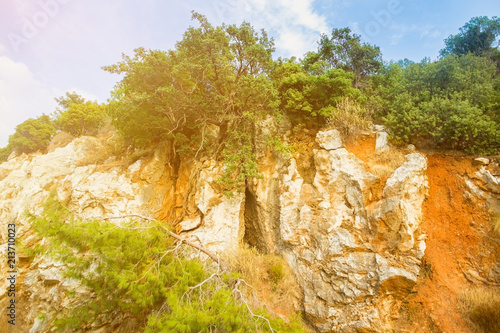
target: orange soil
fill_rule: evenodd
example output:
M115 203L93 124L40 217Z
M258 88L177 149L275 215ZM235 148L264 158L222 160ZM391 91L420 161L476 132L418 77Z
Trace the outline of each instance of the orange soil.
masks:
M471 332L458 310L457 303L457 294L472 285L465 277L464 272L471 268L481 271L495 263L495 245L489 243L484 235L490 232L489 220L483 205L479 203L474 204L466 200L464 196L466 189L464 175L471 175L477 171L478 167L472 165L472 158L447 156L435 154L429 154L428 159L429 196L424 205L424 218L421 228L427 236L425 253L419 281L413 290L413 294L408 298L403 306L401 314L407 318L398 331L403 332L446 332L450 333ZM477 268L481 264L483 269Z
M473 157L446 155L434 153L427 153L428 169L429 195L423 206L424 216L421 229L427 236L425 254L423 258L419 280L412 292L403 302L400 312L400 318L396 323L395 332L419 333L426 332L466 333L472 332L459 312L457 302L458 293L473 286L463 273L471 269L478 272L483 278L498 259L500 252L499 245L488 240L492 235L488 216L484 203L479 200L474 203L467 200L464 195L467 190L465 183L465 176L474 174L480 167L472 165ZM375 135L371 134L346 143L346 149L369 164L375 148Z
M370 133L366 135L361 135L353 139L348 140L344 143L347 150L366 163L368 161L375 151L376 136L375 133Z

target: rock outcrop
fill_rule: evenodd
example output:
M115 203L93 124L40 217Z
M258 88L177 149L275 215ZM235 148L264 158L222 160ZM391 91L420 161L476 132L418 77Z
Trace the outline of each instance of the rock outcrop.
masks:
M313 183L306 183L298 171L294 158L283 176L280 200L281 204L280 226L282 239L282 252L296 274L297 279L304 292L304 308L308 319L321 332L378 331L391 330L390 315L398 305L398 301L409 293L418 276L422 245L415 243L422 214L421 206L426 194L426 159L420 154L409 154L406 161L387 182L380 198L377 190L381 185L376 177L367 172L363 162L343 148L314 150L316 173ZM319 147L330 147L321 143L324 136L318 135Z
M249 180L246 191L229 197L225 195L217 181L225 171L222 163L207 159L187 164L172 157L171 151L167 145L159 147L151 158L137 161L126 169L117 167L104 170L95 165L85 165L85 160L101 143L96 138L82 137L45 155L20 156L0 165L0 214L3 231L9 222L14 221L18 224L18 239L29 242L33 236L23 214L26 210L40 215L43 204L52 189L77 216L84 218L104 216L146 215L170 222L181 235L218 253L229 251L244 241L264 253L280 253L287 261L304 293L303 307L307 320L320 332L370 332L391 331L392 316L397 310L402 298L409 293L418 278L420 259L425 249L425 237L418 228L422 218L422 203L426 196L426 158L417 153L407 154L407 160L385 183L370 173L362 161L345 149L337 130L319 132L311 154L285 158L263 145L258 152L259 168L263 175L262 179ZM45 332L47 322L36 315L55 313L68 304L63 292L73 288L83 295L87 291L61 275L63 266L38 257L33 263L26 263L19 269L23 278L21 288L25 316L21 324L29 332ZM2 234L0 240L5 250L6 235ZM5 303L6 297L3 293L0 300Z

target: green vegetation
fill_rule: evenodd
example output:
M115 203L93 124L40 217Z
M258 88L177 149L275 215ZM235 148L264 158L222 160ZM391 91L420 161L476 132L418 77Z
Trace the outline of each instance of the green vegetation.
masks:
M53 135L55 134L56 130L49 116L44 115L37 118L31 118L18 125L14 134L9 137L9 145L6 147L7 151L15 151L18 153L29 153L43 150L48 146Z
M433 62L425 60L420 63L410 63L403 66L394 63L388 67L379 88L384 101L385 112L384 121L392 133L392 137L396 142L409 143L425 147L464 150L471 153L487 153L494 154L500 152L499 100L499 79L496 66L487 58L479 57L469 53L463 56L451 55L439 61Z
M57 124L60 129L75 136L90 135L96 135L99 129L104 124L105 114L102 106L94 102L86 101L88 102L78 104L74 103L69 105L66 111L62 112L57 120Z
M471 53L477 56L486 56L500 61L500 52L498 49L498 45L493 47L493 43L498 43L497 39L500 34L500 18L496 17L489 18L484 16L473 18L461 28L459 34L449 36L445 41L445 48L441 50L441 56L445 57L452 54L460 56Z
M142 223L132 221L116 224L99 220L85 221L76 220L63 205L52 197L46 202L44 214L40 217L31 216L31 223L38 237L50 241L39 243L35 253L42 253L67 264L67 276L82 281L84 286L91 292L91 297L74 307L57 314L54 324L58 331L84 329L116 320L133 326L130 331L159 332L270 332L271 328L280 332L303 332L300 319L287 324L271 315L263 308L250 311L240 288L241 280L234 274L227 275L216 271L196 260L188 258L190 252L171 238L168 231L160 222ZM76 293L70 290L69 297Z
M496 154L500 152L500 51L497 44L500 33L500 18L475 17L463 26L458 33L447 38L439 60L424 59L419 64L405 59L396 63L384 64L379 48L365 43L348 28L333 29L330 35L321 35L317 50L307 53L303 59L272 59L274 43L264 30L258 34L250 24L212 26L203 15L192 13L198 27L189 27L174 49L166 51L137 49L132 57L126 56L117 64L104 67L106 71L122 76L110 102L104 106L89 102L74 92L56 99L58 106L53 116L53 126L74 135L95 135L107 116L129 145L139 148L169 140L178 155L188 158L207 156L226 162L226 173L221 180L227 191L241 190L248 178L260 177L256 162L255 146L261 121L272 116L278 123L284 118L290 119L294 127L303 125L313 130L329 125L338 128L347 136L352 136L361 128L368 128L373 122L385 124L396 144L414 143L417 147L462 150L469 153ZM44 149L49 133L46 120L21 124L8 147L0 151L0 159L5 160L12 150L28 152ZM277 147L282 147L275 132L272 140L263 140ZM22 128L27 126L44 133L31 134ZM40 121L47 127L41 131Z

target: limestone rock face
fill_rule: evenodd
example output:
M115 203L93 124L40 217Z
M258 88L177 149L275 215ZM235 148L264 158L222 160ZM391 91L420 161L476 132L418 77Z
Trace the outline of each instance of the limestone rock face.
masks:
M104 169L86 162L101 144L97 138L83 137L43 155L22 155L0 165L0 223L3 229L13 220L17 225L18 238L32 243L34 238L23 214L27 210L37 215L43 211L42 205L53 188L68 208L81 218L119 216L140 214L160 219L172 224L180 235L219 254L234 249L242 240L257 248L260 252L281 254L289 264L304 294L303 308L308 320L320 332L372 332L391 331L391 314L397 311L401 299L409 293L418 278L420 260L425 250L425 235L421 235L422 204L427 192L426 159L417 153L407 155L407 162L395 171L385 184L369 172L364 163L346 149L337 130L318 132L315 145L305 154L286 159L262 142L257 142L256 154L262 179L247 179L246 189L229 197L224 194L218 180L224 173L224 164L208 159L188 163L176 159L167 143L157 148L152 156L136 162L126 169L116 167ZM21 267L23 297L20 311L26 314L19 327L28 332L47 332L49 326L39 313L56 313L71 302L64 293L71 289L83 298L89 294L78 282L63 278L63 265L44 258L37 258ZM485 173L477 175L489 189L495 190L499 180ZM280 126L268 118L258 131L270 135ZM5 302L6 280L1 280L0 303ZM3 232L0 236L1 250L6 247L7 235ZM7 272L6 263L1 261L0 269Z
M379 332L390 328L389 314L398 306L398 301L408 294L416 282L419 270L419 254L422 250L422 244L416 244L415 239L422 216L422 203L425 198L427 189L426 173L426 159L420 154L407 155L407 162L397 170L385 185L381 198L377 197L378 179L368 172L362 161L343 148L313 150L316 173L312 184L306 183L297 169L297 162L293 159L282 176L280 228L282 240L282 252L292 268L304 292L304 308L308 319L321 332L345 332L366 331ZM319 132L318 141L323 142L328 135ZM324 142L323 147L332 147Z
M21 240L29 244L34 237L25 216L26 211L36 214L42 213L43 209L42 205L49 196L50 190L55 190L58 196L77 216L84 218L138 214L150 214L142 199L142 187L132 181L133 174L130 170L124 173L115 169L100 172L95 165L85 165L86 161L101 143L94 137L81 137L62 148L58 148L45 155L22 155L0 165L0 229L7 231L7 224L16 223L16 246L20 245ZM29 264L18 258L18 288L24 296L17 299L19 316L16 325L21 331L42 332L45 325L39 318L35 321L36 316L43 313L56 313L68 305L70 301L64 292L75 288L77 283L63 277L63 265L40 258ZM4 302L8 301L6 293L6 279L1 279L0 284L0 302L3 308ZM0 235L0 247L3 254L7 246L7 233L3 231ZM1 272L7 272L7 260L1 260L0 267ZM77 289L78 293L84 294L85 290Z

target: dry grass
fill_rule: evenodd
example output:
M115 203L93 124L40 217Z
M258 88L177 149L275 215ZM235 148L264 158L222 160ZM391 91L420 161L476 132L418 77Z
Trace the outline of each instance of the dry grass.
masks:
M371 156L367 162L368 167L370 172L381 179L384 180L388 179L394 172L395 170L406 162L405 154L397 149L392 149L382 152L376 152Z
M64 147L70 143L74 138L72 135L66 132L58 132L52 139L48 147L47 146L47 151L50 152L54 151L55 149Z
M344 141L357 135L361 131L370 129L373 123L370 116L370 112L365 109L355 102L348 98L337 104L337 110L327 120L328 127L339 130L344 140Z
M498 237L500 237L500 215L499 215L492 217L492 224L493 230ZM499 319L500 321L500 318Z
M301 292L290 269L287 264L282 258L275 255L263 255L258 253L256 249L252 248L245 244L242 244L235 253L228 255L226 260L233 271L240 273L242 278L247 282L255 289L256 295L261 302L265 302L270 308L273 311L288 317L300 311ZM248 299L252 299L251 290L246 290L249 292Z
M477 288L465 291L459 294L458 303L460 310L470 325L474 332L496 333L500 332L500 290L491 288L477 287Z

